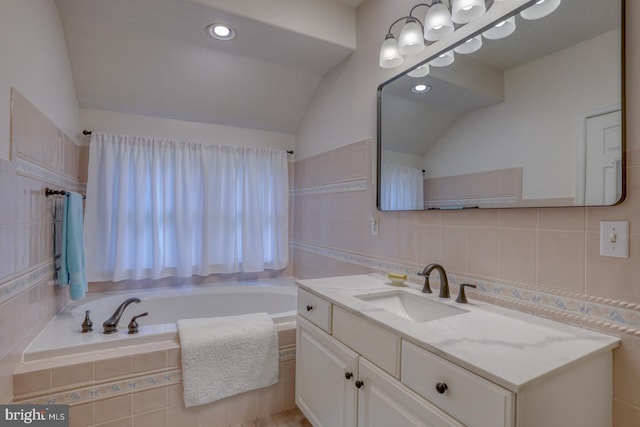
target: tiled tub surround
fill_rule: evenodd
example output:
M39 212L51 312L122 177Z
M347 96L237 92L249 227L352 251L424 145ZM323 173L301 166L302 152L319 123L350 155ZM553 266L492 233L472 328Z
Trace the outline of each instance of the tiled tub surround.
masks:
M362 141L298 161L295 166L294 277L301 279L376 272L400 271L411 274L411 280L420 284L422 279L414 274L430 262L439 262L445 266L453 284L452 295L457 294L456 283L467 282L479 284L479 289L467 291L469 297L604 332L622 339L622 346L614 351L614 427L640 425L640 295L637 283L637 254L640 250L640 223L634 222L640 209L640 151L634 147L629 128L627 162L628 199L620 206L600 208L564 208L405 212L377 212L375 205L374 140ZM599 224L600 220L629 220L631 228L629 260L599 257ZM371 235L370 221L372 217L379 219L379 236Z
M124 347L72 356L52 358L40 361L25 363L19 367L14 378L15 403L24 402L48 404L70 404L70 427L100 426L207 427L211 426L222 427L253 420L294 408L295 360L295 328L278 331L280 351L279 382L271 387L248 392L199 407L185 408L182 397L182 391L179 344L175 340L143 345Z
M10 402L12 397L12 375L24 349L65 304L68 299L68 290L54 285L53 234L56 198L45 197L45 187L69 190L82 190L87 171L81 168L81 158L86 158L87 148L78 146L23 96L15 88L12 92L11 143L11 161L0 160L0 255L0 351L0 402Z
M99 350L176 339L178 335L176 324L178 319L201 318L215 316L228 316L260 312L270 313L279 331L295 327L296 294L297 288L293 278L277 278L254 281L234 282L203 287L191 287L139 290L101 294L90 293L85 299L68 303L62 312L52 320L34 341L25 349L23 357L24 362ZM110 317L117 307L124 301L132 297L139 298L142 302L129 305L121 317L117 334L102 334L102 322ZM127 326L131 317L145 312L150 314L138 320L139 330L137 334L129 335ZM88 310L93 323L93 332L81 333L81 327Z

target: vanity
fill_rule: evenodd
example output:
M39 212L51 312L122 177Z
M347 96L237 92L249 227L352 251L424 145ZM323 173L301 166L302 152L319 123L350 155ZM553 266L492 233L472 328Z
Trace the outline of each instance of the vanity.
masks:
M372 274L305 280L298 281L297 351L296 368L296 403L314 427L400 427L404 426L535 427L607 427L612 423L612 352L620 343L616 338L477 301L462 304L430 294L423 294L416 285L394 286L383 276Z

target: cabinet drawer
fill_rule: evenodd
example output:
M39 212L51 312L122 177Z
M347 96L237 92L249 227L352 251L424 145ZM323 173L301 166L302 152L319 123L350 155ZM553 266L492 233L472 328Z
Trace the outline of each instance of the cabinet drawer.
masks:
M313 323L328 333L331 333L331 303L301 288L298 288L297 297L297 309L299 314Z
M345 311L338 307L334 307L333 316L333 336L393 376L399 379L400 347L400 338L389 332Z
M514 423L514 400L511 392L462 368L408 342L403 339L402 346L402 372L401 381L410 388L467 425L475 427L512 427ZM441 385L439 391L435 385L439 384L446 384L446 392Z

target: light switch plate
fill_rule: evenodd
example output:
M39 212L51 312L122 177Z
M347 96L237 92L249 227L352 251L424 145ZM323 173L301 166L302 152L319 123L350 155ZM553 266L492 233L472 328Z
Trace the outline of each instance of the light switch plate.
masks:
M629 221L601 221L600 226L600 255L602 256L628 258L629 256Z

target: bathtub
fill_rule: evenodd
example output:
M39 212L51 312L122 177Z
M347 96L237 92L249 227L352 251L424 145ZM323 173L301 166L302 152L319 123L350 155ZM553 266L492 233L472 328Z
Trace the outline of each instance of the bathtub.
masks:
M199 287L189 287L141 290L95 294L88 294L84 300L69 303L47 326L25 350L22 357L25 362L119 347L178 339L176 321L180 319L235 315L262 312L270 313L279 331L295 327L297 289L294 278L279 278L252 281L230 282ZM123 300L136 296L142 302L130 304L121 317L117 333L107 335L103 334L102 322L109 318ZM129 336L127 326L132 316L148 311L149 315L138 319L139 333ZM81 324L88 309L93 323L93 332L81 333Z

